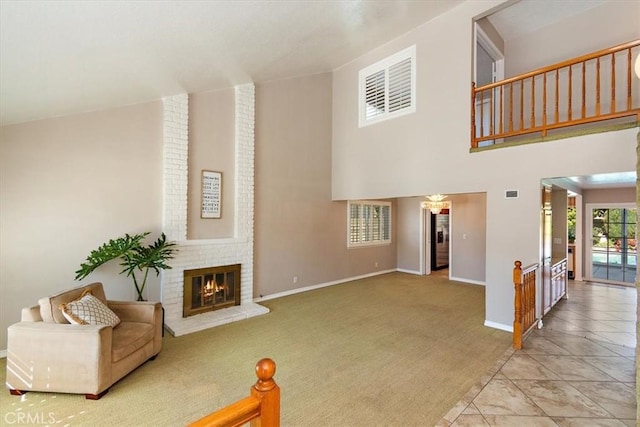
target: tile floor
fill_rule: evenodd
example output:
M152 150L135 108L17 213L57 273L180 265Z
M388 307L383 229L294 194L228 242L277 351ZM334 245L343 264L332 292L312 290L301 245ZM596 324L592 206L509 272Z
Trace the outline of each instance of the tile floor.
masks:
M437 426L581 426L636 426L636 391L635 387L636 319L637 292L635 287L629 287L569 281L568 299L560 301L543 319L544 327L533 332L526 340L521 351L508 350L489 373L439 422Z
M613 264L598 264L594 263L592 266L592 276L594 280L599 280L619 282L624 282L632 286L635 282L635 278L637 273L637 269L635 265L628 266L624 268Z

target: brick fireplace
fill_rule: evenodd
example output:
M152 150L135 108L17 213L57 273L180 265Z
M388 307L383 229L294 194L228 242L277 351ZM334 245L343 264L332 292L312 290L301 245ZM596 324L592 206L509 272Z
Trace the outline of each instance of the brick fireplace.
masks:
M172 334L177 336L267 313L268 309L253 302L253 251L254 125L254 84L249 84L235 87L235 208L235 231L234 238L187 240L188 122L188 94L163 98L164 117L163 124L163 189L163 228L169 239L176 241L178 251L171 263L172 269L163 271L161 283L161 299L165 312L165 325ZM184 271L239 264L239 304L184 317Z

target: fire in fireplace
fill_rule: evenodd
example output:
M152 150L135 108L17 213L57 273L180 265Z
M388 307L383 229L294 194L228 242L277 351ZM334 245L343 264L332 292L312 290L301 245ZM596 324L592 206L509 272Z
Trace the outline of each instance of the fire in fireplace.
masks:
M205 268L184 271L183 317L186 317L236 305L240 305L240 264L224 266Z

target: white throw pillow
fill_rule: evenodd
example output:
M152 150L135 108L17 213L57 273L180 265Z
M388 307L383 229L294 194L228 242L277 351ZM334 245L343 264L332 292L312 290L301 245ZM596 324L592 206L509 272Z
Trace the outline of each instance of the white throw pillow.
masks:
M72 324L89 325L108 325L115 328L120 322L119 317L99 299L87 291L77 300L72 301L68 303L60 304L60 309L64 317Z

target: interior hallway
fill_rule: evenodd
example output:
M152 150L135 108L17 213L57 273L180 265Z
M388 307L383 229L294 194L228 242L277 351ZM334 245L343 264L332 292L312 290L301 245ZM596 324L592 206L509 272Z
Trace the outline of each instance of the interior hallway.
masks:
M636 321L637 289L632 287L569 281L568 290L569 299L561 300L543 319L544 327L533 332L526 340L522 351L508 350L493 368L437 425L444 426L636 426L636 391L635 387Z

